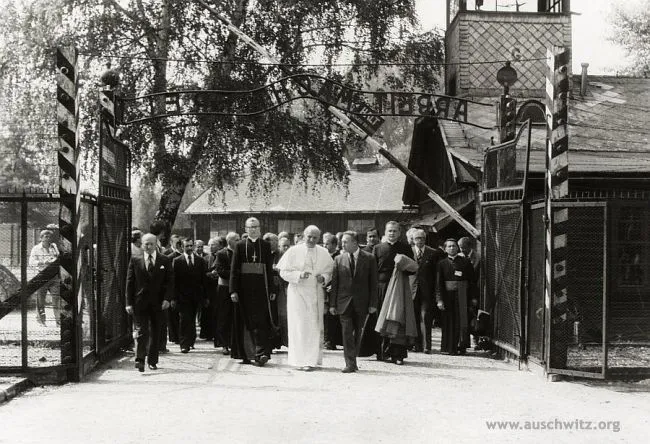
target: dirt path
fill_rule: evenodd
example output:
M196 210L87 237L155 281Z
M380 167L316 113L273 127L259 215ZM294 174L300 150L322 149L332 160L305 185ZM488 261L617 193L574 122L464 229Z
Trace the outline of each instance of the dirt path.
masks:
M343 363L342 351L325 352L323 369L309 373L296 371L286 364L287 353L275 354L266 368L244 366L215 352L208 343L201 341L189 355L182 355L176 350L162 357L159 371L140 374L133 368L133 356L125 356L96 372L84 383L34 389L0 407L0 443L216 443L232 442L319 443L474 442L639 442L645 440L650 429L650 386L642 383L612 386L575 382L547 382L539 376L517 370L517 366L476 354L464 357L412 354L402 367L365 358L360 360L361 372L349 375L339 373ZM490 430L485 421L518 421L523 429L529 421L542 421L554 430ZM607 430L576 430L578 420L597 428L601 421L610 422ZM557 430L560 426L559 420L574 430Z

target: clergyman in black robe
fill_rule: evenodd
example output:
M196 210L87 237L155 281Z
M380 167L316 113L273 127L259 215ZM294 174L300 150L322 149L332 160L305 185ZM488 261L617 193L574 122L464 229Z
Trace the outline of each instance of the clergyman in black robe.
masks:
M458 255L459 247L455 239L448 239L445 243L446 258L438 262L437 269L436 302L441 311L441 326L442 330L441 345L441 352L446 352L453 355L465 353L470 344L468 310L468 288L470 283L474 281L474 270L470 261Z
M380 243L374 246L373 253L377 262L378 271L377 296L378 304L377 309L380 314L382 306L395 265L395 258L398 253L413 259L413 252L410 246L406 243L399 240L401 233L399 223L395 221L388 221L385 226L385 231L386 241ZM377 360L386 361L396 360L403 361L407 356L407 352L406 347L394 344L392 346L389 338L382 338L375 331L377 318L373 316L369 318L367 325L364 329L361 341L359 356L368 356L367 350L369 344L374 342L374 348Z
M247 239L239 241L234 247L230 276L230 289L231 299L238 304L238 313L243 320L245 328L249 331L255 346L255 365L264 366L270 358L272 348L271 339L272 334L270 312L270 301L275 298L275 288L273 280L273 259L269 243L261 239L260 232L260 222L255 218L249 218L246 222Z

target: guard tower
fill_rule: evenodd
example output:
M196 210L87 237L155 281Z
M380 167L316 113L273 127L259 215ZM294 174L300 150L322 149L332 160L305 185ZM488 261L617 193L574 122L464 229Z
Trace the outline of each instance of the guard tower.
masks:
M512 97L544 97L546 61L546 49L554 45L571 48L571 31L570 0L538 0L536 5L530 0L526 4L513 0L446 0L447 21L445 43L445 51L447 66L445 74L446 94L456 96L498 97L502 90L490 66L480 62L500 60L511 61L518 74L518 80L510 90ZM518 59L527 62L517 63Z

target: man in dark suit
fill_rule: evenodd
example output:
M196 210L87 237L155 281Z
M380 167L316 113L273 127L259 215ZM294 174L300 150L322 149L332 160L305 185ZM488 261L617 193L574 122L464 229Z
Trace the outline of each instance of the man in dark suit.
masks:
M431 334L434 316L436 279L437 275L437 263L444 258L444 254L438 248L434 249L426 245L426 232L420 228L413 231L413 249L415 258L418 263L418 270L414 276L413 288L415 313L418 326L418 341L416 345L416 351L423 351L429 355L431 352Z
M174 305L167 310L166 315L166 323L169 337L169 341L178 344L179 342L179 315L178 308ZM162 252L170 259L173 265L173 260L183 254L182 247L182 240L180 236L176 235L171 235L170 240L170 247Z
M232 259L235 246L240 239L239 235L234 232L229 232L225 238L226 244L225 248L219 250L216 255L215 269L218 279L216 318L215 347L219 342L223 348L222 352L225 356L230 354L231 337L234 312L233 302L231 301L229 289L230 272Z
M200 327L199 334L199 338L207 340L213 340L215 327L210 306L203 307L199 304L197 311L197 316L199 320ZM207 267L209 264L210 254L205 251L205 244L202 240L196 239L194 247L194 254L199 257L201 257L206 263ZM211 304L213 297L209 294L211 293L207 287L206 289L206 298L208 298ZM209 283L208 279L205 283Z
M216 270L217 258L217 254L221 247L220 242L218 237L214 237L208 241L208 246L209 252L205 257L207 270L206 275L206 289L209 305L205 311L209 313L209 323L211 330L208 334L203 336L209 337L213 340L215 348L219 346L216 335L218 308L218 275Z
M169 308L173 287L173 279L171 261L163 255L157 252L157 238L152 234L145 234L142 238L142 245L143 255L131 258L128 269L126 283L127 312L133 316L136 345L136 367L140 372L144 372L144 362L146 357L150 369L156 370L159 356L160 328L164 310Z
M341 254L335 258L331 284L330 305L330 314L335 315L339 314L342 330L345 363L344 374L358 371L356 360L359 343L364 322L368 314L375 313L377 309L377 264L373 255L360 249L358 243L357 233L353 231L348 231L343 234L342 241L342 247L346 254Z
M373 227L367 231L366 235L366 239L367 243L363 250L367 252L372 253L374 246L380 243L380 237L377 228Z
M331 307L330 302L331 286L326 286L325 300L324 323L324 347L329 350L336 350L338 345L342 345L342 337L340 321L337 316L332 315L329 309ZM333 260L340 255L341 252L337 236L326 231L322 236L324 246L328 251Z
M197 310L200 303L204 306L208 305L206 289L206 279L207 267L205 262L201 257L194 255L194 242L190 239L183 239L183 246L184 253L174 259L173 263L175 290L171 305L178 307L179 317L179 340L182 353L188 353L194 346L196 338L196 320Z

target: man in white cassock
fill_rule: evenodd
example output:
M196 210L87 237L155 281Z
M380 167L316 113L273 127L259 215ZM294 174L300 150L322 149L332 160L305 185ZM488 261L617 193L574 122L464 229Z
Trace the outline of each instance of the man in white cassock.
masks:
M322 355L324 300L325 286L329 283L333 269L333 261L326 249L317 245L320 235L320 230L314 225L307 227L304 231L304 242L293 247L286 251L277 265L281 278L288 282L287 297L288 339L288 361L290 365L295 366L304 371L310 371L316 366L322 364Z

